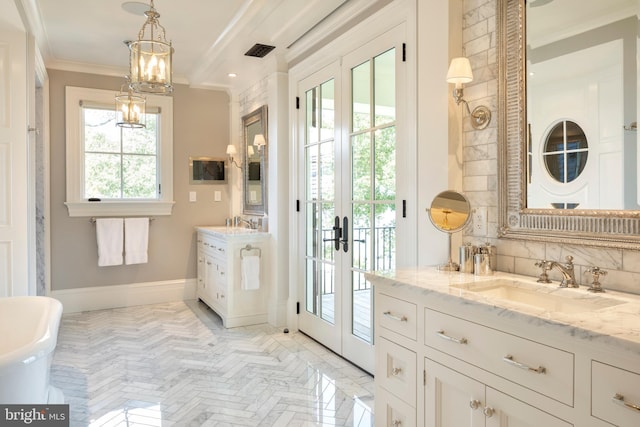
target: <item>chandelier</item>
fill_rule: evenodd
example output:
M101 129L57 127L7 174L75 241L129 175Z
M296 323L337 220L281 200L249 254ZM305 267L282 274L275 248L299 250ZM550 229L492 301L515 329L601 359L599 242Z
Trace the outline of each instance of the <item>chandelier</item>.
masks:
M138 34L138 39L127 43L130 50L130 86L133 91L141 93L164 94L169 94L173 91L172 80L172 58L173 50L171 42L167 42L164 28L158 21L160 14L156 12L153 0L151 0L149 10L144 13L147 19Z
M129 85L122 85L120 92L115 98L116 120L116 125L123 128L141 128L145 127L145 107L146 101L143 97L135 95ZM128 86L126 90L124 86Z

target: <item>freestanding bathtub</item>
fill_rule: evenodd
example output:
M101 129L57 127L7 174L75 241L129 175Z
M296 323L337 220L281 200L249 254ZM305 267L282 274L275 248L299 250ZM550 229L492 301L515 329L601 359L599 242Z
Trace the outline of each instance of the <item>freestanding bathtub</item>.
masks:
M50 385L50 370L53 354L57 341L57 337L62 311L62 304L55 299L47 297L25 296L0 298L0 404L55 404L64 403L62 392Z

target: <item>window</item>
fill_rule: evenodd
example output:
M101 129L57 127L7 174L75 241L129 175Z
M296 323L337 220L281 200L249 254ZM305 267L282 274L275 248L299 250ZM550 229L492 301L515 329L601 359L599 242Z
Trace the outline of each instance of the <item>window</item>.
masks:
M67 205L70 216L113 215L170 215L173 203L172 180L173 153L172 140L172 98L152 95L147 96L147 107L146 128L138 129L119 128L115 124L114 91L66 87L67 163Z
M549 173L553 178L562 183L568 183L573 181L581 174L585 167L588 155L588 145L586 136L581 127L574 122L570 121L562 121L554 126L548 134L545 142L543 155L546 167Z

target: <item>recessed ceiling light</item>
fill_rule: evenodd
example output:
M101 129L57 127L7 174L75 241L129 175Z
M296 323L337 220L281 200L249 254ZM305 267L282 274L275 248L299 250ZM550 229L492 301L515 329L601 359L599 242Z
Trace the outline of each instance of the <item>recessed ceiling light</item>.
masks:
M150 8L149 4L133 1L125 2L121 4L122 9L129 13L140 16L144 16L144 12L146 12Z
M237 74L235 73L228 73L228 77L235 78L233 77L237 77Z

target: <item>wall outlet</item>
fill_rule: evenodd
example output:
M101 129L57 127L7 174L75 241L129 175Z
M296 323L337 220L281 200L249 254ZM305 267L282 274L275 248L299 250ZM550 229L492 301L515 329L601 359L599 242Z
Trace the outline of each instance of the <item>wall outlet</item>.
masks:
M472 234L475 236L487 236L488 228L487 207L479 207L472 210L472 225L473 229Z
M216 202L220 202L222 200L221 197L221 192L219 191L214 191L214 201Z
M195 191L190 191L189 194L189 201L192 202L196 202L197 200L197 196Z

